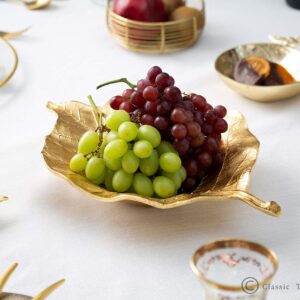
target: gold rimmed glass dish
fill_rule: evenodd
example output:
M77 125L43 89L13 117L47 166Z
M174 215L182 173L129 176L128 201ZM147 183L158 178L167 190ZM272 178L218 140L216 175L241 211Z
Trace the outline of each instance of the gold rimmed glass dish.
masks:
M202 247L195 252L191 260L191 268L202 284L205 300L219 300L223 299L238 300L265 300L268 292L268 287L278 268L278 260L276 254L268 248L256 243L248 241L234 239L217 241L207 244Z

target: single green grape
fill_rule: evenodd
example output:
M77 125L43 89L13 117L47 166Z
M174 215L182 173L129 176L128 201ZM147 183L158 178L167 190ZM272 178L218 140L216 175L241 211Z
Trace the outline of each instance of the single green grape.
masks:
M105 181L107 169L105 168L100 177L96 179L91 179L90 181L97 185L100 185L104 183Z
M138 139L141 140L145 140L151 143L153 147L154 148L158 147L161 142L161 137L160 133L155 127L148 125L143 125L139 128L138 133Z
M142 140L135 142L133 147L133 151L136 156L140 158L146 158L150 156L153 150L153 148L150 142L145 140Z
M123 110L113 110L106 118L106 125L109 129L117 131L119 127L123 122L130 121L130 114Z
M78 153L81 153L85 155L95 150L99 143L100 139L99 134L96 132L92 130L88 130L90 131L85 132L81 137L78 144Z
M121 159L122 158L115 159L111 159L104 156L105 163L107 168L113 171L116 171L122 168Z
M106 172L105 179L104 183L107 190L112 191L114 191L112 183L112 180L115 173L114 171L107 169Z
M106 142L109 143L114 140L117 139L119 139L120 138L117 131L114 131L112 130L108 132L106 136Z
M181 160L177 153L165 153L160 156L160 166L162 170L167 172L172 173L176 172L181 166Z
M69 165L70 169L74 172L78 172L77 173L84 171L88 161L86 157L81 153L77 153L79 154L75 154L71 159Z
M139 166L139 158L134 154L132 150L129 150L122 158L122 162L121 160L122 167L124 171L130 174L132 174L136 172Z
M132 141L136 139L138 133L138 129L137 124L129 121L125 122L124 122L119 126L118 130L118 134L120 138L128 142Z
M159 166L159 159L158 152L155 150L153 150L153 151L149 157L144 159L141 159L140 162L140 171L147 176L151 176L155 174L158 170Z
M181 180L183 182L185 181L187 177L187 173L184 167L182 165L177 172L180 174Z
M105 171L105 163L104 159L93 156L94 157L90 158L86 166L85 171L86 177L90 180L94 182L100 180L102 177Z
M153 194L154 193L153 184L152 182L148 177L141 173L136 173L134 176L133 180L133 184L134 190L137 194L147 197L151 197Z
M174 182L170 179L164 176L159 176L154 179L153 184L154 190L157 195L162 198L167 198L173 196L176 192L176 190Z
M177 153L175 149L172 144L166 141L161 141L160 145L157 148L157 152L158 150L159 156L160 156L165 153L171 152L173 153Z
M164 171L162 172L162 176L164 176L172 180L175 185L175 189L178 190L181 186L182 182L181 178L181 174L180 174L179 170L173 173L169 173Z
M113 177L112 184L115 191L120 192L126 192L131 186L133 179L133 175L131 174L126 173L125 171L121 169L116 172Z
M104 151L104 156L110 159L116 159L120 158L126 153L128 149L128 145L124 140L120 139L116 139L107 144Z

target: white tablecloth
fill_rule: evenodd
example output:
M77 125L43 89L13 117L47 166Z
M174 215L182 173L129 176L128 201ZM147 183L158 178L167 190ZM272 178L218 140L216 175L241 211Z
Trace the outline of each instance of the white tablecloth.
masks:
M182 52L166 55L146 55L129 52L121 48L112 40L105 26L104 10L87 0L55 1L49 9L41 11L29 11L16 1L9 0L0 2L0 30L16 30L30 25L31 29L21 38L12 41L20 56L20 67L10 84L0 90L0 194L9 195L11 201L0 204L0 273L17 260L21 266L6 286L7 290L31 295L64 276L68 282L49 298L74 300L85 299L120 299L201 299L201 288L189 266L189 260L195 248L209 241L226 237L234 237L253 240L271 247L279 255L280 269L273 282L280 284L290 284L290 291L270 291L269 300L300 300L300 293L295 284L300 283L299 224L300 206L299 170L300 97L272 104L260 104L245 99L236 94L222 83L215 72L213 63L218 53L241 43L267 41L267 34L298 36L300 24L300 11L289 8L283 0L231 0L225 1L207 0L207 25L200 41L192 48ZM99 105L125 86L109 87L100 92L95 91L96 84L125 75L132 80L142 78L151 65L158 65L175 76L178 86L184 90L202 93L214 104L223 104L244 113L251 129L261 142L260 155L252 175L251 192L266 200L276 200L283 206L282 218L269 217L237 201L222 203L200 203L167 211L119 203L112 204L100 203L82 193L48 171L41 155L44 138L51 130L55 121L55 115L48 112L45 105L48 100L59 102L74 99L86 101L86 95L92 93Z

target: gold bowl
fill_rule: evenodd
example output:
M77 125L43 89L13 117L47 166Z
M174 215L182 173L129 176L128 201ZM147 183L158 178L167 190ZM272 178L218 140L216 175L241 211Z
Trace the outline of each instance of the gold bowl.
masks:
M218 57L215 62L215 68L223 81L231 88L243 96L252 100L263 102L270 102L285 99L296 95L300 93L300 51L295 48L277 44L267 43L259 43L255 44L249 44L243 45L227 50ZM238 82L233 79L233 70L236 63L241 59L252 55L259 56L275 63L282 65L294 78L298 82L283 85L265 86L248 85Z
M91 106L75 101L70 101L62 104L48 103L47 107L58 115L57 122L51 134L46 137L42 153L45 161L50 170L66 179L72 184L81 190L101 201L111 202L128 200L145 204L157 208L164 209L177 207L201 201L222 200L240 200L261 211L273 216L279 216L281 212L281 208L276 202L270 201L263 201L248 193L248 189L251 171L257 158L259 147L259 142L256 138L248 129L245 118L239 113L234 111L229 112L227 118L229 129L223 136L223 142L225 150L225 157L223 166L215 172L210 174L191 194L181 194L165 199L149 197L143 197L136 194L111 192L88 181L84 176L72 172L69 168L69 162L72 156L76 153L78 141L84 132L91 129L96 129L98 126ZM98 109L106 114L110 110L108 103L103 107Z
M198 39L204 28L205 22L205 7L204 0L200 0L201 6L198 18L197 17L175 21L159 22L144 22L131 20L123 17L113 12L111 6L113 1L107 0L107 7L106 16L107 26L114 39L122 46L130 50L139 52L150 53L164 53L178 51L193 45Z

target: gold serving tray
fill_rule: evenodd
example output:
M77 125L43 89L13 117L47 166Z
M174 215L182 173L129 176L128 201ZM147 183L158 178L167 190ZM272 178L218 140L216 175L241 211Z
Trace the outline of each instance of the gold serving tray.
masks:
M62 104L48 103L47 107L58 115L57 122L51 134L46 137L44 146L42 153L45 161L50 170L56 174L61 176L81 190L101 201L111 202L128 200L145 204L156 208L165 209L177 207L201 201L208 201L217 200L221 201L236 200L240 200L265 213L274 216L279 216L281 212L281 208L277 203L272 201L268 202L263 201L248 193L248 189L251 171L257 158L259 147L259 142L256 138L248 129L246 121L242 114L234 111L229 112L227 118L229 129L227 133L223 135L223 141L225 149L225 159L222 168L205 179L202 184L198 186L195 191L189 194L182 194L166 199L142 197L136 194L111 192L90 182L83 176L70 171L69 166L70 159L76 152L78 142L82 134L87 130L97 128L97 124L93 112L92 107L77 101L70 101ZM106 105L99 110L105 113L109 110L109 105Z

